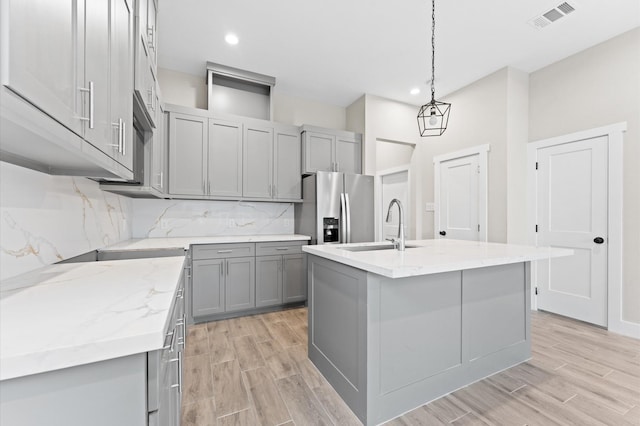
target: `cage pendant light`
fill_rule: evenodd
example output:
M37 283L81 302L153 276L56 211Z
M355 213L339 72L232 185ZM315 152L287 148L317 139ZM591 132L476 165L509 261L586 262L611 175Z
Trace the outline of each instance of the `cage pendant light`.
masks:
M432 36L431 40L432 52L432 59L431 68L432 72L431 85L431 101L420 108L417 118L421 137L438 136L442 135L447 128L451 104L435 100L435 11L435 0L432 0Z

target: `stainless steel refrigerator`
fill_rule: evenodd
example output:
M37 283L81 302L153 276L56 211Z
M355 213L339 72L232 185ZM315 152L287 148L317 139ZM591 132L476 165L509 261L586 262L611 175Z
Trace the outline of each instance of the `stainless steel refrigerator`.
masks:
M310 235L312 244L331 244L355 242L367 242L374 241L374 181L373 176L340 173L336 172L318 172L303 178L303 203L295 205L295 232L299 234Z

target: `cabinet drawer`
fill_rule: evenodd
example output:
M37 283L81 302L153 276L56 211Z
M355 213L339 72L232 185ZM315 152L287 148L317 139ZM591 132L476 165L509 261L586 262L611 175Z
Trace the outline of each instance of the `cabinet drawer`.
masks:
M283 242L276 242L256 243L256 256L270 255L274 255L293 254L302 253L301 247L308 243L305 241L287 241Z
M240 257L253 256L255 255L255 244L253 243L246 244L240 243L235 244L218 244L196 245L193 246L193 251L192 256L193 260Z

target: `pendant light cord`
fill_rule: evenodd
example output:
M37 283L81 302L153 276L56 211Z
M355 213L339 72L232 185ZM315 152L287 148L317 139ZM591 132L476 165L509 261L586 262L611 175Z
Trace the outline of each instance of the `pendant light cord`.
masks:
M432 70L431 89L431 93L432 97L431 102L435 104L435 82L434 84L435 76L435 0L432 0L432 38L431 42L432 48Z

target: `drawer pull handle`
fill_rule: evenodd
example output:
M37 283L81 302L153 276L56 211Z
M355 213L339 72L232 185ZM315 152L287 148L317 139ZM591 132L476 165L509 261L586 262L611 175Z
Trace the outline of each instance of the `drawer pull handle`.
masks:
M286 251L290 248L286 247L277 247L276 250L279 251Z
M232 250L218 250L217 253L231 253L234 251Z

